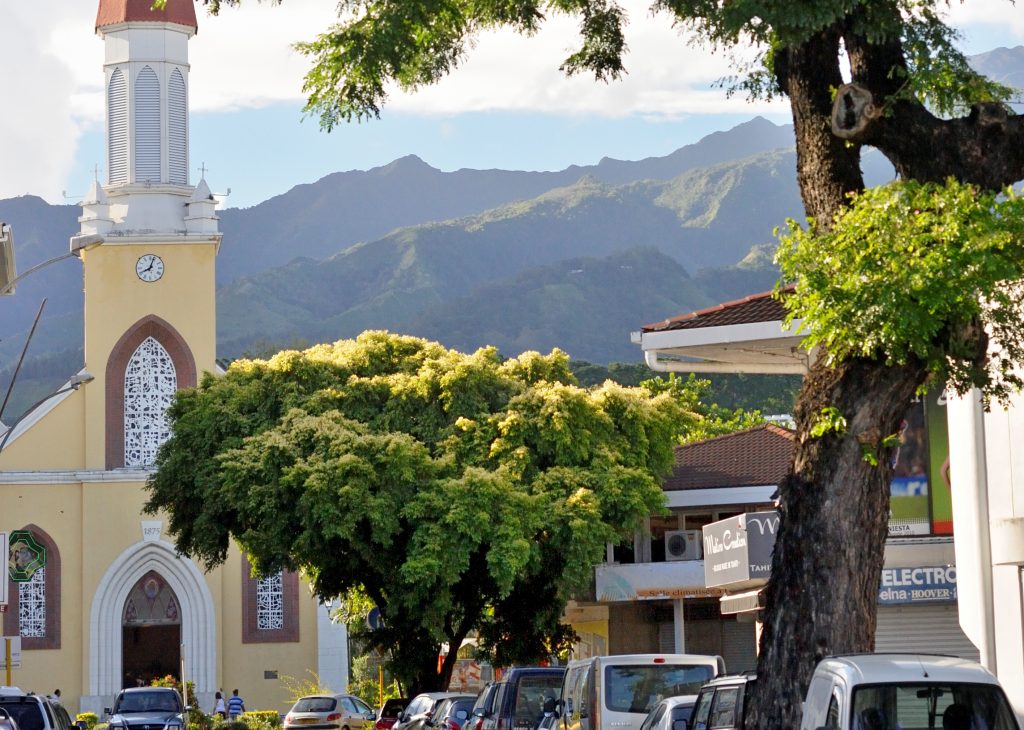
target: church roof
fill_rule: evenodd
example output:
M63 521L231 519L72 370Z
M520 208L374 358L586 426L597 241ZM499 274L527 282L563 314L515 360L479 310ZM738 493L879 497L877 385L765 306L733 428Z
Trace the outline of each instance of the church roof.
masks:
M193 0L167 0L165 10L152 10L153 0L100 0L96 22L96 29L126 22L164 22L173 23L197 29L197 20Z

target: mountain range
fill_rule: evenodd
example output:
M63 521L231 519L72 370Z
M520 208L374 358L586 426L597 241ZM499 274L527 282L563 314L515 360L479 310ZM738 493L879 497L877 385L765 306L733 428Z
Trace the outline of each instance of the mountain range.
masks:
M772 287L777 275L771 260L775 227L803 213L794 174L793 128L757 118L661 157L634 161L603 159L597 164L549 172L466 169L443 173L413 155L371 170L334 173L249 208L218 211L224 238L218 259L218 355L225 358L270 351L276 347L349 337L367 328L383 328L429 337L465 350L492 343L507 353L560 346L574 357L602 363L639 359L628 333L644 323ZM49 300L8 413L50 391L81 365L82 307L80 262L70 258L27 278L0 309L0 362L15 363L40 300ZM0 219L14 226L19 271L66 251L68 237L77 230L78 205L51 205L35 196L0 200ZM1024 46L974 57L975 67L1006 83L1021 86L1016 75L1024 71ZM892 170L879 154L864 155L865 178L872 184L891 178ZM0 388L11 375L10 367L0 374Z

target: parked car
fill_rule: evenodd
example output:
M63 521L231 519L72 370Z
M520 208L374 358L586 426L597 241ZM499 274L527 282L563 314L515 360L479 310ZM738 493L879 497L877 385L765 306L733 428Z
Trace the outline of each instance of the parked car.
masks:
M17 723L6 710L0 707L0 730L19 730Z
M470 713L470 717L467 721L467 725L466 730L482 730L483 721L485 716L489 716L493 712L494 701L497 691L497 684L494 682L487 682L479 693Z
M408 698L393 698L386 700L378 712L376 721L374 726L375 730L391 730L397 719L408 703Z
M467 719L476 699L475 695L464 694L440 700L435 707L428 726L440 730L461 730Z
M56 701L48 697L26 693L17 687L0 687L0 710L4 711L18 730L72 730L75 725L64 708Z
M490 705L481 715L481 721L474 730L535 730L543 718L543 711L546 698L559 696L565 672L565 667L514 667L506 670L494 685L493 695Z
M412 698L393 726L392 730L424 730L431 727L428 723L432 720L434 709L439 701L454 697L467 697L464 693L444 692L426 692Z
M695 703L690 723L690 730L713 728L727 730L743 730L745 722L746 697L749 690L756 681L756 674L751 672L739 675L728 675L719 677L705 684L701 689Z
M665 698L658 702L648 715L640 726L640 730L687 730L696 699L691 695Z
M377 716L376 711L359 698L352 695L342 694L335 695L320 694L306 696L299 699L285 716L283 724L285 730L371 730Z
M602 656L569 662L562 688L558 730L637 730L657 702L666 697L687 695L695 697L704 683L725 671L725 663L720 656L677 654L637 654Z
M804 704L801 730L814 730L825 727L837 730L881 730L897 728L942 728L946 730L971 730L976 727L991 730L1021 730L1008 701L997 679L980 664L956 657L904 654L863 654L829 657L819 662L811 678Z
M109 730L147 730L151 727L159 727L168 730L181 730L185 725L183 715L185 708L179 693L171 687L142 687L124 689L116 696L112 708L105 708Z

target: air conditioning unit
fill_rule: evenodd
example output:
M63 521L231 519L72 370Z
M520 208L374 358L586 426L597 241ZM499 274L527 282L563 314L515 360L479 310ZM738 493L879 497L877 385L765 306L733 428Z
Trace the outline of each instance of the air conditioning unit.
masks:
M672 561L681 560L698 560L702 558L702 531L698 529L687 530L669 531L665 533L665 548L666 560Z

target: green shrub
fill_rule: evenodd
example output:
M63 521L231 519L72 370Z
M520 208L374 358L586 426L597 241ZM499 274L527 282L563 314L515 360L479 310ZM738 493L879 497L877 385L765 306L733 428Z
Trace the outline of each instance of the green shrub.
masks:
M96 713L88 712L80 713L75 716L75 722L85 722L87 730L93 730L97 725L99 719Z
M245 711L240 717L241 720L249 730L269 730L280 725L280 717L278 712L270 710L268 711Z

